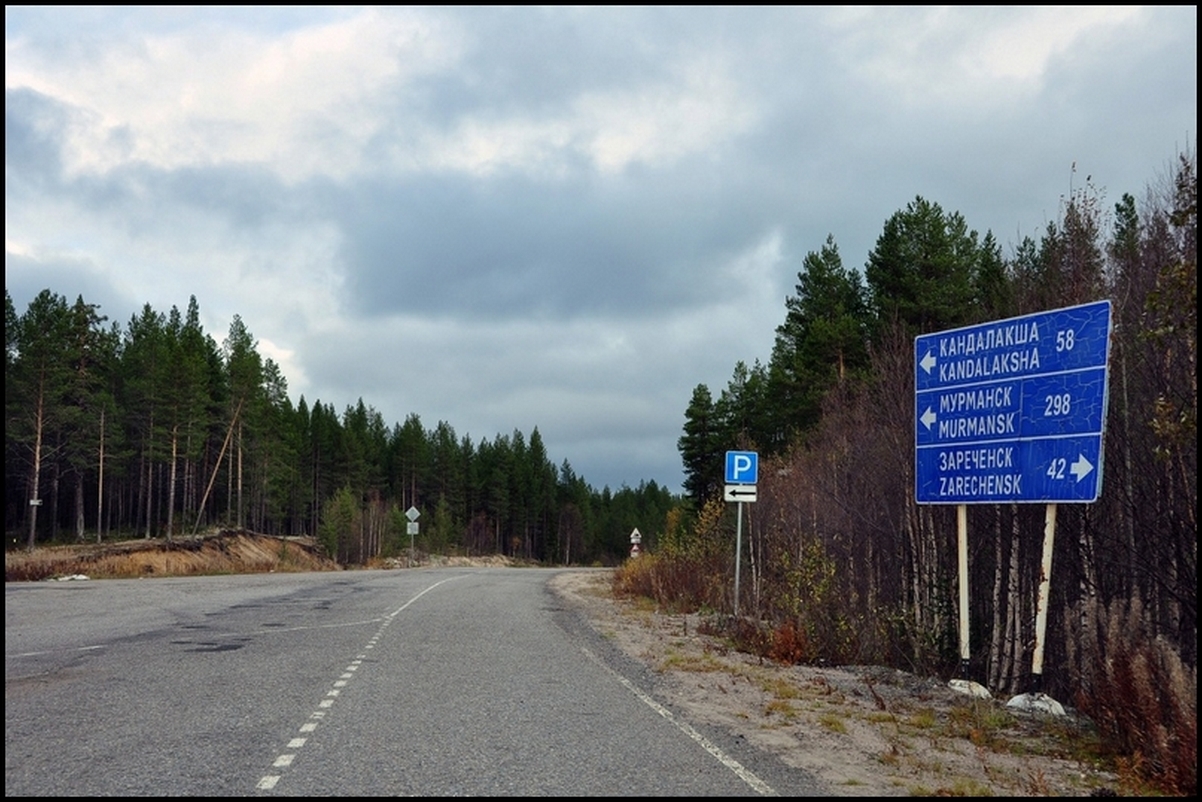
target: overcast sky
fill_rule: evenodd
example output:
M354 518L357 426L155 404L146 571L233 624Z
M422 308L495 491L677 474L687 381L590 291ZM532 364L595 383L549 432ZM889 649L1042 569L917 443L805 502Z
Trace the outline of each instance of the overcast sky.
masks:
M146 302L163 314L197 296L205 329L220 345L236 313L287 378L291 396L344 409L362 399L391 425L416 412L428 430L443 420L475 442L538 427L554 464L566 461L597 490L653 480L678 492L683 478L677 443L692 390L702 382L718 395L739 361L766 363L804 257L834 235L845 265L861 270L887 218L920 195L994 233L1007 256L1023 236L1039 237L1067 192L1091 179L1110 210L1125 191L1141 199L1149 183L1170 173L1177 153L1194 147L1197 131L1197 7L1153 8L295 8L5 8L5 282L19 314L41 289L87 300L124 327Z

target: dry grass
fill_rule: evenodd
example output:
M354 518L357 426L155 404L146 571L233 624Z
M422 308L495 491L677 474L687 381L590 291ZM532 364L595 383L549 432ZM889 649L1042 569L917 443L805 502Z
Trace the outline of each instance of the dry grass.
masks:
M953 742L1018 758L1038 755L1093 764L1103 761L1116 769L1121 790L1133 794L1156 793L1194 795L1197 784L1197 668L1186 664L1165 639L1148 630L1148 618L1135 600L1105 609L1093 604L1069 619L1079 631L1069 631L1070 657L1080 692L1072 701L1092 725L1068 724L1059 738L1048 732L1032 733L1026 723L994 705L963 705L947 711L884 705L879 697L874 700L903 737L923 739L929 748ZM722 608L723 590L706 577L708 567L695 555L645 555L622 566L614 572L612 587L615 597L637 605L647 600L662 614L701 614L696 630L733 650L781 665L847 664L847 655L872 658L898 650L887 638L889 627L864 633L847 617L843 629L827 625L840 617L836 598L806 599L805 616L794 616L777 623L706 614ZM972 796L979 788L939 786L937 792ZM1026 789L1035 794L1047 783L1035 774ZM768 709L779 712L784 708L779 694ZM855 644L884 644L884 650L862 649ZM878 697L872 683L867 683L868 692ZM820 724L831 730L834 719ZM812 699L815 689L809 688L805 698Z
M1098 733L1084 722L1057 722L1042 716L1009 711L1000 700L978 700L955 692L942 680L872 665L816 666L784 664L734 649L725 628L708 626L709 614L675 612L653 599L621 595L612 574L562 574L552 581L557 591L581 604L594 622L620 649L658 671L657 692L695 720L718 726L823 781L836 795L893 796L924 793L933 795L1080 796L1121 789L1110 755L1100 755ZM609 589L611 596L594 591L598 588Z
M1076 630L1070 629L1070 658L1075 664L1080 691L1077 706L1094 720L1108 742L1122 755L1124 790L1136 792L1146 783L1167 794L1194 796L1197 790L1197 668L1186 664L1164 639L1151 632L1139 599L1114 602L1108 609L1095 602L1083 604L1079 614L1071 619Z
M304 538L282 538L237 531L221 531L200 537L171 541L149 539L97 544L58 546L9 551L5 555L6 581L36 581L83 575L92 578L130 578L152 576L171 576L279 572L301 572L338 569L336 563L324 556L312 540Z

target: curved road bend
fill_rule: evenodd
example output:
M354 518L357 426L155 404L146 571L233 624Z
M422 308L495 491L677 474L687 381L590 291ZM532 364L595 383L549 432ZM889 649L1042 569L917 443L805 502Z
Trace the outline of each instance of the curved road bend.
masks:
M740 796L823 793L812 777L724 733L693 724L655 698L654 676L620 654L545 587L555 569L450 568L439 569L6 584L6 795L683 795Z

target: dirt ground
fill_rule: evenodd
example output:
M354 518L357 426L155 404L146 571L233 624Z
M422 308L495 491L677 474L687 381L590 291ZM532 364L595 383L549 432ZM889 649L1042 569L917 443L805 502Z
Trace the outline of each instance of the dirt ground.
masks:
M698 617L662 614L612 597L609 572L559 573L551 585L562 598L583 608L593 626L631 657L647 664L660 678L657 690L694 720L729 729L792 766L805 769L824 782L833 795L862 796L948 795L953 796L1068 796L1113 795L1118 782L1114 775L1086 762L1094 739L1088 723L1071 715L1056 717L1007 709L1003 700L977 699L951 689L945 681L921 678L881 667L835 667L783 666L725 648L718 639L698 633Z

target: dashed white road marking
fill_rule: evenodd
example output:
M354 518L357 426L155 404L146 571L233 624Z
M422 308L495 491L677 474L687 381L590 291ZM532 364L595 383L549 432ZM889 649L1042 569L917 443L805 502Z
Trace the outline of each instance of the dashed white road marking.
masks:
M316 710L310 714L309 720L300 726L299 733L313 733L325 715L326 710L332 707L342 688L346 687L365 658L367 654L358 654L354 660L346 667L323 699L318 702ZM371 650L380 639L384 630L397 616L425 594L444 583L461 577L453 576L439 581L421 591L400 607L384 616L379 627L365 646L365 650ZM269 791L275 788L282 776L278 774L269 774L262 777L256 785L256 790ZM271 766L275 768L285 768L291 765L297 754L293 752L279 754ZM297 737L289 740L285 749L298 749L303 747L308 739L303 737ZM323 628L324 627L297 627L290 630L277 630L275 632ZM382 619L371 619L370 621L358 622L354 625L379 621ZM323 625L330 627L341 627L347 624Z
M45 650L10 654L6 654L6 659L13 658L13 659L34 657L53 654L74 652L79 651L87 651L100 650L107 647L104 645L89 645L87 646L75 647L67 649Z

